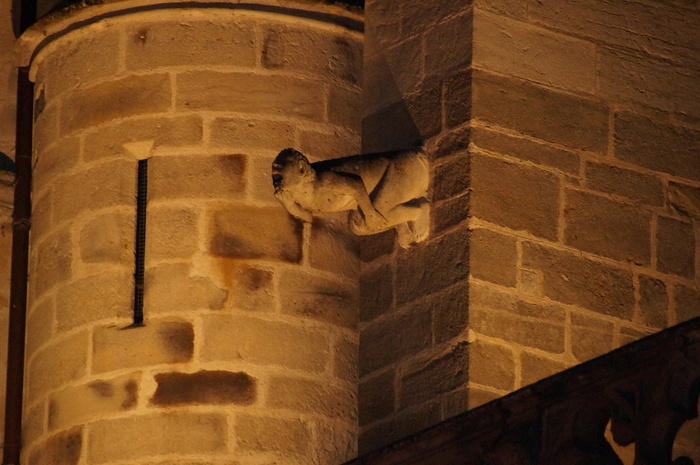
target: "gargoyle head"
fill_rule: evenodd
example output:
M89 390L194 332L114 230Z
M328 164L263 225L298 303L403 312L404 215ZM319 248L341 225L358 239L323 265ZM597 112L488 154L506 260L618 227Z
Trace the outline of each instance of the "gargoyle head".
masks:
M314 178L314 172L307 158L301 153L291 148L287 148L280 152L272 164L272 179L275 192L287 189Z

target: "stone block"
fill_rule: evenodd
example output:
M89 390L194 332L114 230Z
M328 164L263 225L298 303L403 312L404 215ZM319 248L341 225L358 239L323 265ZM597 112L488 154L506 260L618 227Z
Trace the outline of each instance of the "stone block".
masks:
M542 273L544 296L559 302L576 305L604 314L624 319L632 318L634 303L634 288L630 271L618 268L596 261L581 257L576 254L524 241L522 266Z
M669 299L666 286L663 281L644 275L638 276L639 284L639 299L638 303L639 313L639 323L648 326L655 328L662 329L668 327L668 313Z
M361 432L359 439L359 453L364 454L392 443L436 424L442 420L440 404L438 401L433 401L411 408L402 410L386 421L377 423Z
M347 462L357 457L357 440L358 430L357 425L346 425L340 426L334 422L315 421L316 438L323 438L323 446L319 447L317 445L316 453L318 457L318 462L322 464L334 464Z
M235 421L234 432L238 449L246 453L257 452L270 452L281 454L288 461L291 457L304 462L313 452L314 439L311 426L305 421L295 418L282 418L275 416L263 416L248 414L238 414Z
M241 263L235 266L231 280L231 299L236 309L257 312L275 312L275 297L274 274L272 270L265 269Z
M503 395L501 392L488 390L471 386L468 390L468 409L473 409L480 406L499 398Z
M692 223L682 221L667 217L659 216L657 222L656 238L657 252L657 263L656 267L660 272L678 275L687 278L691 279L695 277L696 255L696 244L695 231Z
M384 102L383 98L375 100L376 93L386 92L391 86L402 95L416 91L420 88L423 78L423 63L429 57L425 55L423 44L424 38L420 36L415 36L406 39L397 44L386 47L378 46L377 61L386 63L386 69L387 75L383 77L388 81L378 81L374 79L375 75L371 74L365 74L366 90L367 94L365 104L374 105L380 105ZM395 97L391 91L382 97ZM460 51L460 56L470 52ZM367 62L372 63L374 59L370 58ZM378 86L373 89L368 88Z
M201 115L190 115L171 117L162 116L149 117L119 121L102 128L85 136L85 152L83 156L84 160L89 162L105 158L126 156L123 144L147 140L154 140L153 150L166 150L171 148L201 145L203 136L203 123Z
M681 215L690 218L696 218L700 217L700 187L695 187L675 182L668 182L668 203L672 210Z
M674 325L695 318L700 317L700 291L696 288L681 284L676 285L674 290L675 298L675 320Z
M400 15L402 36L408 37L433 28L437 23L441 22L450 17L468 11L471 5L466 2L458 0L447 0L433 4L424 2L419 0L405 0L401 6Z
M188 155L160 157L154 157L149 162L149 198L155 200L185 198L217 198L224 199L239 198L243 195L246 183L245 176L247 169L247 159L245 155L237 154L216 156Z
M133 266L134 256L135 221L136 215L135 211L113 211L99 216L86 223L79 233L80 257L83 262L90 263L106 263L119 264L127 266Z
M370 262L382 257L392 254L395 249L396 243L396 232L393 228L385 232L369 236L364 236L360 238L360 258L362 262Z
M498 132L487 128L473 127L471 131L471 140L480 148L499 153L559 170L572 175L578 175L580 168L580 158L575 152L559 148L554 146L524 138Z
M374 269L363 273L360 277L360 321L363 322L371 321L381 315L389 312L393 310L393 282L394 272L391 265L385 264Z
M634 171L613 166L588 161L585 166L585 186L591 189L610 194L618 195L649 206L663 206L664 202L663 184L659 178Z
M279 296L283 313L342 327L349 328L356 328L359 316L358 305L359 301L358 289L345 283L296 269L291 268L281 272L279 283Z
M501 74L515 76L553 87L591 94L596 92L596 44L553 32L547 29L478 10L474 14L474 65Z
M618 341L618 346L624 346L631 343L648 336L652 335L655 331L651 329L641 330L634 327L627 326L623 326L619 328Z
M517 241L515 237L508 236L485 229L478 228L471 231L470 238L470 272L473 277L509 287L515 287L517 276L517 263L518 259L517 248Z
M36 153L41 153L47 149L58 137L59 133L59 106L56 104L44 109L42 112L34 117L33 140L34 149ZM15 117L10 120L14 123Z
M138 403L138 392L141 379L140 373L134 373L107 380L95 380L88 383L76 386L70 386L51 395L49 407L48 425L50 430L61 429L73 425L134 409Z
M29 408L25 408L23 413L22 430L22 440L24 445L28 446L30 445L46 432L47 424L47 410L46 401L42 401Z
M460 224L468 218L470 210L471 198L469 191L467 194L450 199L435 205L431 206L431 214L432 230L433 234L437 234L449 229Z
M49 187L56 178L71 171L80 162L80 141L77 137L60 139L57 143L51 145L51 147L35 155L34 168L32 175L32 187L36 193L42 192L45 188Z
M27 380L26 393L29 399L37 399L49 392L69 382L80 378L86 374L87 370L88 346L88 334L84 332L78 332L57 341L53 341L38 351L33 359L27 363Z
M445 77L450 71L459 70L472 64L472 39L474 32L472 11L468 11L458 16L453 17L430 28L424 33L424 69L427 75Z
M193 373L185 373L175 372L159 373L154 376L157 386L149 404L159 406L206 405L210 404L217 405L250 405L256 402L257 396L257 380L244 372L233 372L217 370L204 370Z
M182 363L188 362L192 359L194 347L194 329L190 323L182 321L149 320L146 326L124 330L118 328L114 326L98 327L93 332L92 355L92 373L101 373L128 368L133 368L165 364Z
M325 132L305 130L298 130L299 134L299 150L312 160L321 160L333 158L337 158L356 154L361 151L360 138L353 134L335 130L331 132Z
M145 114L163 113L171 107L171 87L169 74L156 74L154 75L135 75L120 79L102 83L72 93L64 97L60 115L60 126L61 134L68 134L72 132L96 126L116 119Z
M480 340L476 340L469 345L469 358L468 363L469 381L478 384L498 389L512 391L515 387L515 360L513 352L511 348L496 344Z
M359 368L361 377L371 373L418 352L430 345L432 339L431 328L431 315L427 309L422 309L397 313L367 325L360 331L360 351Z
M216 147L231 147L237 150L250 149L263 149L277 152L281 149L295 145L295 132L293 127L289 122L244 119L238 118L216 118L211 123L210 136L211 144Z
M457 196L465 193L470 188L470 162L469 157L466 153L457 155L449 159L445 159L442 163L434 167L432 194L432 200L437 201Z
M615 158L646 168L693 180L700 181L700 165L697 161L697 154L700 149L700 130L672 124L652 119L646 116L629 112L620 112L615 114Z
M357 404L356 393L346 388L341 388L326 382L325 383L304 379L279 377L273 376L269 382L266 406L274 408L287 409L306 414L318 415L351 423L356 420L357 412Z
M72 274L72 235L69 229L65 228L51 234L44 240L38 244L34 244L37 261L41 264L41 268L37 270L36 275L30 278L33 283L34 294L29 297L36 300L46 291L55 285L69 279Z
M396 267L396 295L397 303L405 303L448 287L467 278L469 270L469 254L468 231L460 230L445 235L432 241L422 243L401 252Z
M323 31L313 29L309 27L303 29L291 27L287 24L280 24L269 27L265 34L262 51L261 62L264 68L278 70L288 70L345 81L350 84L360 85L362 76L362 43L349 35L329 34Z
M84 427L80 426L56 434L50 437L31 452L31 458L30 463L38 465L78 465L81 460L84 437Z
M442 122L442 104L443 98L442 93L442 81L438 78L425 80L417 91L405 95L403 99L411 119L412 124L415 125L412 129L417 132L417 138L403 140L403 147L416 144L437 135L441 132Z
M614 327L613 323L605 320L572 312L571 317L571 349L574 356L581 362L589 360L604 354L612 350L613 348Z
M66 91L85 87L97 80L110 77L116 75L121 61L119 48L114 45L120 42L119 31L109 28L98 30L92 27L89 33L76 40L67 40L58 48L48 53L37 69L36 84L44 84L47 102L51 102Z
M527 16L527 0L474 0L473 3L475 8L479 10L486 10L505 16L515 18L515 19L526 20Z
M695 68L682 68L674 70L676 71L673 77L674 81L674 91L672 95L675 111L691 116L696 118L700 116L700 102L696 97L697 84L699 77L699 71Z
M358 400L359 398L359 422L360 426L364 426L384 418L390 415L394 412L395 397L395 374L394 370L390 369L374 377L362 380L359 385Z
M232 315L208 315L203 318L203 343L200 356L204 361L236 361L255 364L277 366L315 373L323 373L330 362L330 350L328 338L320 331L279 321L270 321L252 317Z
M521 373L521 386L526 386L534 383L540 380L554 375L568 368L567 364L560 362L528 352L522 352L520 357Z
M464 281L452 287L421 300L415 307L425 306L429 309L433 316L433 338L436 343L440 343L449 341L465 333L468 327L468 283Z
M239 112L261 115L269 115L304 119L320 122L325 121L325 91L322 84L312 81L277 75L257 75L244 73L209 71L191 71L177 75L177 109L182 110L195 110Z
M210 234L209 245L211 253L219 257L237 259L264 259L297 263L301 260L302 225L300 221L292 217L281 207L258 207L241 205L214 213L209 227ZM260 232L265 230L266 234L261 236Z
M607 153L608 137L608 109L606 105L596 100L563 93L513 78L499 77L483 72L474 73L472 90L473 116L480 120L519 132L523 134L576 149L580 149L600 153Z
M358 365L359 351L358 342L343 339L339 339L334 343L333 354L333 363L332 372L334 376L353 385L358 385Z
M205 20L179 18L172 21L153 21L133 25L126 32L126 48L125 53L127 70L149 70L162 67L183 66L236 66L253 67L255 63L255 41L253 25L239 21Z
M408 100L399 99L365 115L362 122L362 153L373 153L399 149L414 145L419 141L427 139L431 135L426 135L428 131L423 133L412 111L418 111L416 95L412 95L413 110L410 109ZM434 131L438 127L437 111L435 107L431 107L430 102L426 102L426 111L434 116L429 123Z
M468 380L468 373L469 367L467 342L460 342L452 347L446 352L417 368L407 370L400 382L400 404L402 408L420 404L424 402L437 399L440 395L465 386Z
M137 167L135 161L127 160L116 160L94 166L84 171L66 176L58 180L54 186L54 215L53 219L56 224L75 218L76 216L94 212L99 209L120 206L125 206L135 210L136 179Z
M564 222L565 220L564 243L578 249L617 260L648 266L651 262L651 214L639 208L626 205L595 194L571 189L566 189L565 196Z
M174 264L163 264L146 270L144 304L151 314L178 312L189 312L202 309L217 310L222 309L227 301L229 294L228 290L220 288L208 277L195 274L188 263L176 263Z
M56 315L58 332L65 331L104 319L127 318L132 314L133 295L134 291L133 274L126 270L124 271L106 271L99 274L84 277L60 287L55 294Z
M517 230L523 230L537 236L556 241L559 217L559 202L560 180L553 174L533 167L505 162L491 157L475 154L472 160L472 174L471 215L502 226Z
M178 206L160 205L150 205L147 211L147 229L146 256L149 263L176 258L191 258L198 250L199 237L200 233L199 228L200 217L199 212L195 209Z
M359 239L348 231L346 214L341 214L337 221L331 221L316 217L312 226L309 250L309 262L313 268L328 271L349 277L354 278L358 275L360 266L359 256Z
M328 122L335 125L340 126L355 132L359 132L361 125L362 115L361 106L357 103L362 101L362 94L356 90L352 90L341 87L333 86L329 88L328 101L326 110L328 117Z
M53 297L49 296L35 304L33 304L27 317L26 328L26 342L25 351L27 360L31 359L38 349L52 337L54 330L55 309ZM0 299L5 305L10 303L1 298Z
M124 418L98 421L88 426L88 439L87 456L90 463L108 463L116 461L144 460L148 457L169 454L179 454L184 455L222 453L226 451L228 430L226 417L215 413L179 412L162 413L162 412ZM114 441L117 436L120 441ZM123 445L129 443L129 448Z

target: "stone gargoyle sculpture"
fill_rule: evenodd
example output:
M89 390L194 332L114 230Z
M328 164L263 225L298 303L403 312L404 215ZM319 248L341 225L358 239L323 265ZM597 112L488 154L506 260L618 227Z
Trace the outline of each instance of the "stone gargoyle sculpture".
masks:
M348 220L351 231L358 235L370 235L396 227L399 244L405 248L427 238L429 231L429 203L426 197L430 178L428 158L421 148L364 155L358 155L312 163L301 153L289 147L279 153L272 165L272 179L276 197L291 215L305 222L312 222L314 214L346 211L351 210Z

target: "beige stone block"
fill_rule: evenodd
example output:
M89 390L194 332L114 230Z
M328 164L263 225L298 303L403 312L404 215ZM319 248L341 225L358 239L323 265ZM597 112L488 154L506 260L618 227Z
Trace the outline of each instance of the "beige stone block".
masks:
M663 185L659 178L634 171L593 162L587 162L585 166L585 183L588 188L602 192L626 197L640 203L652 206L662 206L664 202Z
M255 60L254 30L252 24L238 21L206 20L183 18L173 21L150 21L133 25L126 32L126 66L128 70L145 70L163 67L182 66L254 66Z
M309 261L312 267L347 276L353 278L357 276L359 271L359 238L348 231L346 214L340 214L336 221L331 221L320 218L315 219L311 231L309 254Z
M56 177L69 172L79 163L80 153L80 142L78 138L63 138L46 150L35 155L34 167L32 181L33 188L36 192L40 192L51 184Z
M263 44L261 62L264 68L278 70L290 70L337 79L356 85L360 84L362 75L362 43L348 35L340 34L331 34L308 27L303 29L291 27L287 24L278 24L270 27L266 30Z
M190 361L192 357L194 348L194 331L191 324L183 321L165 321L151 320L146 322L146 326L127 329L121 329L115 326L99 327L93 331L92 368L92 373L100 373L127 368L133 368L164 364L183 363Z
M321 160L344 157L356 154L361 151L360 138L355 134L336 131L330 133L315 131L300 130L300 135L299 150L312 160Z
M474 6L480 10L485 10L505 16L517 19L524 20L527 18L527 0L474 0Z
M30 463L38 465L79 465L81 458L84 439L84 426L79 426L67 431L60 432L50 437L37 447L31 454Z
M250 156L249 159L250 168L248 176L251 196L254 200L270 204L277 206L279 203L274 196L274 188L271 179L271 166L278 152L272 151L267 154L262 154L262 156Z
M60 126L61 134L67 134L71 132L99 125L115 119L144 114L162 113L168 110L171 105L171 97L170 78L166 73L156 75L137 75L99 84L70 94L65 96L60 115Z
M193 155L154 157L149 162L149 198L155 200L185 198L220 198L224 199L239 198L243 195L246 183L245 176L247 169L247 156L240 154L215 156Z
M676 314L674 324L677 324L695 318L700 317L700 291L695 287L691 287L681 284L676 285L674 290L675 298L674 297Z
M329 342L326 336L317 330L278 321L271 321L244 316L224 315L210 315L203 317L204 341L200 357L207 361L223 360L227 361L236 360L247 363L278 366L316 373L323 373L329 364L330 354Z
M267 406L274 408L286 409L307 414L318 415L351 423L357 419L356 391L345 388L340 388L327 382L323 383L311 380L279 377L271 377L269 384L267 402Z
M394 413L394 407L396 394L395 379L395 373L392 368L380 374L367 379L363 379L359 386L358 396L359 402L359 422L360 426L367 425L384 418Z
M317 437L323 438L325 442L323 446L317 449L318 459L320 464L330 465L340 463L345 463L357 457L357 441L358 429L356 425L348 425L345 427L341 427L335 422L328 422L316 421L315 426L317 433Z
M608 135L608 109L605 104L595 100L560 92L524 81L503 77L499 77L480 71L474 74L472 92L473 117L483 121L511 129L529 136L571 147L601 153L607 153ZM451 92L448 83L447 96ZM453 104L450 99L447 110Z
M126 411L136 408L138 401L138 392L141 376L138 372L116 378L106 380L98 379L82 385L68 387L51 395L50 399L48 423L50 430L62 429L72 425L84 423L92 419L103 418L112 414Z
M226 451L227 435L227 423L225 417L218 414L206 413L172 412L174 413L157 413L96 422L89 425L87 455L91 463L99 464L122 460L143 460L147 457L168 454L205 454L220 453ZM121 439L115 442L115 436ZM123 447L126 443L130 447Z
M118 206L125 206L131 209L135 208L136 180L136 161L117 160L94 166L87 170L64 177L57 181L54 187L54 223L60 223L72 219L78 215L90 213L102 208Z
M276 310L275 297L274 271L231 260L222 260L220 267L226 278L226 284L231 290L231 301L236 309L244 310L254 312L273 312Z
M30 359L38 349L52 337L54 329L55 308L53 297L49 296L38 303L32 305L26 323L26 344L25 348L26 354L26 358ZM4 300L0 298L0 301Z
M299 262L301 258L302 223L291 216L281 207L259 207L240 205L213 213L209 227L209 244L210 252L219 257L234 259L264 259L289 262ZM265 234L259 233L265 230Z
M88 263L116 263L133 267L134 253L135 221L136 212L119 211L103 214L88 222L81 230L79 238L81 261Z
M691 279L695 277L696 257L696 235L693 224L667 217L659 216L657 220L656 238L657 252L657 269L662 272L677 275Z
M22 428L22 440L25 447L32 445L36 440L46 432L47 426L47 408L46 401L43 401L30 408L25 408L23 413Z
M246 414L238 414L236 418L234 432L237 442L237 448L242 451L251 452L274 452L288 458L292 457L303 461L308 459L312 452L314 443L310 425L300 419L282 418L271 416L262 416Z
M333 351L333 357L332 374L336 377L354 385L358 385L359 348L357 342L340 339L334 344Z
M57 331L65 331L103 319L128 318L132 313L133 288L133 275L127 271L122 272L106 272L82 278L65 285L58 289L55 299L57 327Z
M505 162L497 159L481 155L474 155L472 159L471 174L472 184L471 204L473 216L516 230L523 230L540 237L552 240L557 240L559 213L559 198L560 180L553 174L533 167Z
M212 121L210 139L213 146L219 147L223 146L238 149L259 149L269 150L276 153L285 148L294 146L295 140L295 134L294 127L287 121L273 121L232 118L218 118Z
M639 299L638 303L639 313L639 319L638 323L660 329L668 326L669 317L668 312L669 300L667 288L663 281L643 275L638 276L639 284Z
M358 321L358 289L353 286L303 271L299 269L288 269L280 273L279 286L279 300L283 303L281 309L284 313L347 328L356 328Z
M33 133L33 146L36 153L40 153L47 149L58 137L59 133L59 105L53 105L43 110L40 114L35 115Z
M556 361L528 352L523 352L520 357L521 369L521 386L526 386L540 380L554 375L568 368L566 364Z
M576 190L566 189L565 196L564 222L565 220L564 243L575 248L621 261L648 266L651 262L651 214L643 209L626 205L591 193Z
M554 353L563 353L565 349L565 330L563 322L552 322L546 317L532 317L526 313L531 306L526 306L520 315L501 312L484 308L476 308L471 311L469 322L471 329L481 334L501 339L509 343L513 343Z
M554 33L546 29L497 15L484 12L477 9L474 14L474 65L497 73L515 76L554 87L593 94L596 89L596 47L594 43L581 40L566 35Z
M502 397L501 393L492 391L485 389L474 387L473 386L468 388L468 409L473 409L475 408Z
M36 300L46 291L58 283L68 280L72 274L72 236L69 229L65 228L50 235L38 245L34 245L34 248L39 268L31 279L34 283L34 292L33 299Z
M123 145L127 143L148 140L154 140L153 148L154 150L197 145L201 144L203 136L203 126L202 117L198 115L192 115L169 117L164 116L149 117L120 121L90 133L85 138L84 145L86 149L83 157L86 162L112 157L122 157L126 155Z
M257 401L257 380L244 372L233 372L218 370L203 370L193 373L181 373L177 372L159 373L154 376L157 387L154 394L149 403L153 405L165 407L172 406L195 405L204 405L208 404L219 405L233 404L238 405L251 405Z
M362 93L354 89L350 90L345 88L332 86L329 89L327 108L328 121L332 124L346 128L354 132L359 132L361 127L362 111L360 103L362 100Z
M470 274L476 278L481 279L505 286L515 287L517 275L517 242L515 238L484 229L474 229L470 236Z
M607 321L573 312L571 313L571 349L575 357L581 362L589 360L608 352L613 349L613 337L614 327L612 322Z
M634 304L634 290L631 273L627 270L617 268L567 252L524 241L522 265L527 268L542 273L544 294L549 298L562 303L577 305L601 313L625 319L631 318Z
M198 210L180 206L158 205L150 205L147 211L147 230L146 255L148 262L178 258L190 258L198 251L200 214Z
M83 331L51 343L40 350L28 364L27 370L28 374L27 393L28 399L35 400L48 392L57 388L66 383L80 378L87 372L88 341L88 333Z
M177 75L177 108L183 110L197 110L242 112L260 115L272 115L321 121L325 121L325 91L320 83L283 76L271 75L257 75L241 73L230 73L211 71L194 71Z
M393 284L394 270L390 264L386 264L369 271L363 272L360 277L360 322L367 322L372 320L383 314L390 313L393 309Z
M630 112L620 112L615 115L615 158L646 168L697 181L700 181L700 165L697 161L697 154L700 149L700 131L686 127L655 120L648 117Z
M432 76L443 76L453 70L463 68L472 64L472 51L477 50L472 42L476 32L473 27L473 14L470 10L465 13L451 18L432 27L426 31L424 42L425 51L424 56L424 65L425 73ZM421 46L416 44L419 51Z
M53 219L53 202L54 198L53 194L53 190L49 188L41 197L36 197L32 199L31 225L31 236L33 240L38 242L44 239L47 233L52 232L54 224ZM8 221L7 223L0 219L0 224L5 224L10 225L9 220L12 212L8 206ZM2 211L2 199L0 199L0 213ZM13 201L9 199L9 205L13 205ZM13 198L13 193L11 190L10 194ZM0 183L0 191L3 187ZM1 198L3 193L0 193Z
M511 391L515 386L515 360L512 349L496 344L490 343L485 341L477 340L470 344L469 349L468 371L469 371L469 381L479 384L499 389Z
M188 263L176 263L174 264L163 264L147 269L145 279L145 307L148 308L149 313L190 312L203 309L218 310L223 308L229 296L229 291L219 287L207 276L196 275Z

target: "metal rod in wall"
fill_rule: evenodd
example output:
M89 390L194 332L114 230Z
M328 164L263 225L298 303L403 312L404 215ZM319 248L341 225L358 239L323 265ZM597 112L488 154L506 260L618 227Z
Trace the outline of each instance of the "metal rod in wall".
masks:
M3 465L18 465L20 461L25 342L29 236L31 212L32 144L33 116L33 101L34 85L29 79L29 67L22 67L18 71L16 138L16 182L14 195L9 320L6 388L4 441L3 454Z
M136 225L135 254L134 291L133 326L142 326L144 319L143 309L144 303L144 291L146 232L148 168L148 159L138 160L137 184L137 206Z

